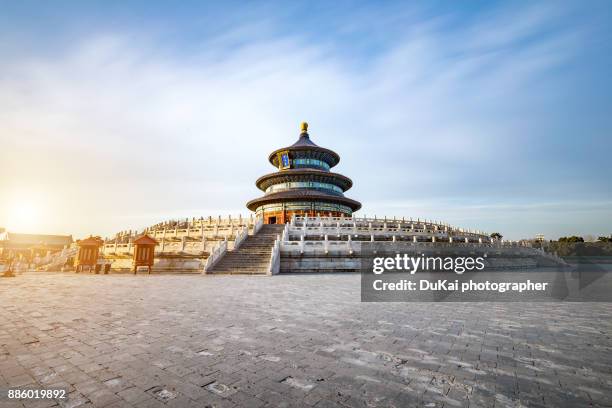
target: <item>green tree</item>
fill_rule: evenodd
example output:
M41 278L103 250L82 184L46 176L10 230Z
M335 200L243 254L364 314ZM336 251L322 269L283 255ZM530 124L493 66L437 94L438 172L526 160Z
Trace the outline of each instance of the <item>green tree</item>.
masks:
M498 232L494 232L490 234L490 237L493 239L500 240L504 237Z
M584 241L583 237L577 236L571 236L567 237L560 237L558 241L558 242L567 243L573 243L584 242Z

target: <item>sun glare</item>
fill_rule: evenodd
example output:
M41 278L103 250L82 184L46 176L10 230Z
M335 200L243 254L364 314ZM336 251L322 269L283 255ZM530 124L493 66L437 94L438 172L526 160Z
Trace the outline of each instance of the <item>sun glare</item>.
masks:
M15 232L35 232L40 223L40 208L34 201L16 201L9 206L8 211L7 230Z

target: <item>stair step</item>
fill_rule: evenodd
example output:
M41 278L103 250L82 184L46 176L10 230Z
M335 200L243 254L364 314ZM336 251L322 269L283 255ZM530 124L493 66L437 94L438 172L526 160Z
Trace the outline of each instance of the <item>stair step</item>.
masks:
M277 238L282 232L284 225L264 225L260 231L255 235L248 236L239 248L228 251L222 259L214 267L211 273L228 274L267 274L271 252L274 243Z

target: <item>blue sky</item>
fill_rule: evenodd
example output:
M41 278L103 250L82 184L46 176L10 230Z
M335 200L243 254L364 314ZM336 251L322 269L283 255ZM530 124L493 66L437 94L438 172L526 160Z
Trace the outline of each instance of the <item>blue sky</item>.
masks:
M0 161L4 170L0 185L0 226L26 231L109 235L121 229L135 229L172 217L248 213L243 203L261 194L254 186L256 177L275 170L266 161L268 153L297 139L299 121L308 120L314 142L337 151L343 157L337 170L353 179L355 187L346 194L364 203L361 215L420 217L487 231L499 231L511 240L543 233L550 238L571 234L602 236L612 233L612 187L610 161L612 142L612 63L611 6L606 2L400 2L209 3L137 2L0 2Z

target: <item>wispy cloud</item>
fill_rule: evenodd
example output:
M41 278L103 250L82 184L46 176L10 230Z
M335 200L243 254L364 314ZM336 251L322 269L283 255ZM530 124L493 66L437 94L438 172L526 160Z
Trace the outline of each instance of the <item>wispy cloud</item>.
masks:
M243 203L259 194L253 184L257 176L275 170L265 162L269 151L294 142L300 120L310 120L314 142L336 150L344 157L338 170L354 179L356 187L347 194L363 201L365 213L405 212L408 217L415 208L408 203L431 197L418 214L455 223L466 221L465 212L479 211L478 228L504 230L517 237L530 229L509 219L501 222L491 209L510 200L520 206L536 205L523 222L536 223L543 210L538 203L564 199L568 179L559 180L550 174L539 174L541 154L547 143L561 143L568 138L542 131L556 116L541 116L561 103L554 94L543 94L544 89L573 86L566 78L549 74L572 61L583 39L579 29L559 22L563 17L552 7L539 6L534 8L504 8L472 16L467 25L451 14L425 15L418 10L376 14L385 23L374 28L370 37L359 30L372 18L364 9L346 17L330 39L312 35L312 30L284 32L282 17L256 15L213 30L185 46L162 40L164 30L118 31L85 35L54 53L4 53L0 70L0 159L8 177L1 179L0 195L14 197L0 204L0 224L11 226L8 206L35 191L44 198L45 216L36 227L42 231L109 234L117 230L140 227L174 215L193 216L240 211L247 214ZM434 204L458 197L463 213ZM611 199L596 182L598 199ZM568 160L568 156L544 159L553 164ZM588 214L568 228L580 229ZM485 208L474 209L474 203L485 200ZM579 174L569 188L583 181Z

